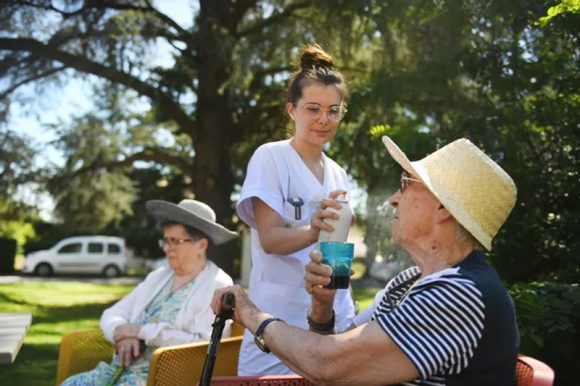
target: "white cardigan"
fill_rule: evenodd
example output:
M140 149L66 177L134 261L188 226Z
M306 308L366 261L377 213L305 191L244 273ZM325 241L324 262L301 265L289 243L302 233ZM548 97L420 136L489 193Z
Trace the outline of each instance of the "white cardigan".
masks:
M197 277L173 324L165 323L147 323L141 329L138 338L143 339L148 346L157 347L168 346L210 340L213 322L215 317L210 305L215 290L221 288L233 285L232 278L211 261L207 261L206 267ZM164 267L150 273L133 291L104 312L100 321L100 326L107 340L114 344L114 333L117 326L127 323L134 323L147 306L173 276L174 272L170 267ZM223 332L224 337L230 336L230 320Z

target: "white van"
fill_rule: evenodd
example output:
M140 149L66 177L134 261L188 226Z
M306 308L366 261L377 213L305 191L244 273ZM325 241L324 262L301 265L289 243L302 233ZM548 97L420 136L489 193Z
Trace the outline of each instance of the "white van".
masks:
M27 255L24 262L23 273L31 273L41 276L49 276L53 274L101 274L108 278L116 277L126 272L127 265L125 244L124 239L118 237L100 236L79 236L64 239L48 250L33 252Z

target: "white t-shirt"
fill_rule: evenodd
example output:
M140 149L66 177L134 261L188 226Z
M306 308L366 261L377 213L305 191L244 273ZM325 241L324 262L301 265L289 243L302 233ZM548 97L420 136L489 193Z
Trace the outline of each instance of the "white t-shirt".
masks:
M308 253L316 247L316 243L288 256L265 253L261 246L255 222L251 197L258 197L281 216L285 226L293 229L310 224L310 219L322 199L328 196L334 190L343 189L350 193L347 174L338 164L323 154L324 166L324 176L322 185L316 178L290 144L289 140L265 144L258 148L250 160L237 209L238 216L251 227L252 257L253 266L250 277L249 297L261 310L282 319L287 323L308 330L306 313L312 299L305 289L305 266L310 260ZM273 355L262 353L253 342L253 335L247 330L241 348L238 372L239 376L250 375L275 375L294 374ZM349 290L337 290L334 307L336 315L336 331L343 331L350 325L355 312ZM301 198L304 202L299 214L287 200L291 198Z

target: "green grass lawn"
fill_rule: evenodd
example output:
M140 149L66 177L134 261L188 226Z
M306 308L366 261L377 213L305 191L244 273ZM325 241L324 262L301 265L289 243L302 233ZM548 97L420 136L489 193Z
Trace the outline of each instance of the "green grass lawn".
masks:
M34 385L45 386L53 386L55 382L59 346L62 338L67 332L98 328L102 311L133 289L133 285L104 285L83 283L55 282L45 283L25 283L0 285L0 313L33 313L32 325L14 364L0 366L0 385L10 386L14 385L23 386ZM362 310L372 302L377 289L361 289L357 288L353 290Z
M355 299L359 302L360 310L361 311L371 305L373 301L375 296L381 289L373 288L353 288Z

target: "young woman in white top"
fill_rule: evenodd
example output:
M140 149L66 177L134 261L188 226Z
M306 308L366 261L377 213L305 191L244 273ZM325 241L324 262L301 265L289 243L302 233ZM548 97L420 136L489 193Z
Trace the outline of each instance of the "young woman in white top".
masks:
M339 204L333 200L340 192L350 194L347 175L343 168L323 153L323 148L334 136L345 111L345 102L348 93L344 76L334 68L333 59L317 45L305 47L300 54L300 68L292 77L288 92L287 111L294 123L295 131L294 136L288 140L270 143L260 146L250 160L237 209L240 218L251 227L252 253L253 268L250 276L249 295L252 301L263 311L279 317L289 324L308 329L307 311L311 302L310 295L305 288L305 266L310 260L308 254L314 248L321 228L332 231L332 227L322 222L325 217L338 217L331 212L323 210L330 206L340 208ZM254 336L246 330L240 353L238 372L239 376L250 375L281 375L294 373L273 355L262 352L254 342ZM340 332L349 326L354 315L354 305L349 290L337 290L335 305L335 329Z

